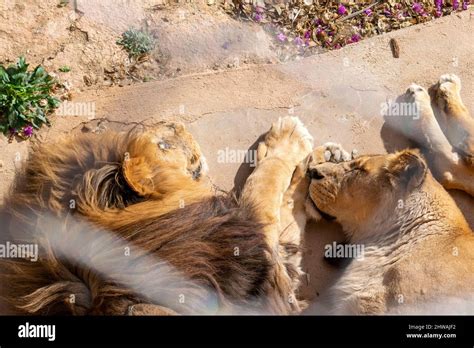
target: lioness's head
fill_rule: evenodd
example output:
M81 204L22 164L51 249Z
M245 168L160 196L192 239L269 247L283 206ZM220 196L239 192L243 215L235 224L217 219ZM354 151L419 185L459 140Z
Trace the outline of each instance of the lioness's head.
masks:
M153 127L140 134L136 135L132 137L127 147L127 152L124 157L123 170L125 178L131 187L137 192L141 194L149 194L157 191L159 187L163 188L165 184L164 179L168 180L175 179L176 182L184 178L189 178L197 181L207 174L207 166L205 158L202 154L199 146L190 133L186 130L184 125L180 123L165 122Z
M394 154L382 155L372 155L362 156L349 162L316 164L310 162L308 169L308 174L311 180L309 191L310 202L307 209L313 209L327 216L337 219L345 228L356 229L369 223L379 222L392 214L400 199L402 200L421 185L425 179L427 171L427 166L424 160L416 150L406 150Z

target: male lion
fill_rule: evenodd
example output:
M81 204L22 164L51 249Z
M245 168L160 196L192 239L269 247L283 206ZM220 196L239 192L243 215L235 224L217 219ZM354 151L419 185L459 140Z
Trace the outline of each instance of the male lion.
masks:
M145 132L116 133L112 132L101 135L84 134L35 147L17 178L6 202L2 219L2 240L17 243L34 243L39 245L39 261L9 259L0 263L2 295L15 313L34 314L97 314L256 313L290 314L300 312L303 304L297 300L295 293L299 282L301 232L306 221L304 207L309 181L305 174L304 161L312 150L312 138L299 119L287 116L274 123L258 149L258 165L247 181L240 198L215 193L205 173L206 165L198 145L181 124L165 123ZM322 146L317 152L321 161L334 154Z
M314 209L336 218L343 228L349 243L362 245L364 249L363 259L353 260L333 287L330 295L335 314L423 313L474 313L474 235L460 210L445 189L457 188L474 196L474 176L472 140L474 136L473 120L468 114L459 96L460 79L452 75L444 75L433 89L433 104L439 107L445 121L446 138L435 117L428 92L420 86L410 85L404 97L418 106L419 114L410 125L410 134L426 154L436 180L418 150L406 150L386 155L369 155L338 164L330 163L309 163L309 173L312 179L309 190ZM454 150L460 150L461 160Z

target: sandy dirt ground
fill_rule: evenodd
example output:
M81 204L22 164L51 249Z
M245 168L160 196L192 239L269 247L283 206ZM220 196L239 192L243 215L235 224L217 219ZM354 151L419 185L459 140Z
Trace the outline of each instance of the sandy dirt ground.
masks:
M237 160L222 160L222 154L253 149L258 138L279 116L292 115L299 116L307 126L318 144L330 141L342 143L348 149L356 148L361 153L383 153L406 147L407 141L393 135L392 130L385 125L381 109L383 103L403 93L412 81L429 88L443 73L456 73L463 81L462 95L468 108L474 111L474 38L474 9L364 41L338 50L281 64L276 63L270 40L259 28L231 21L218 15L203 33L205 45L199 49L182 44L176 46L166 29L188 36L203 26L209 12L188 10L187 24L182 32L160 19L164 14L152 16L140 12L131 17L118 13L119 20L110 21L101 11L101 7L95 7L95 11L82 10L85 14L79 16L73 11L57 9L45 9L45 22L52 26L51 16L60 16L57 22L58 41L47 42L43 52L36 46L33 58L38 63L50 61L54 70L66 62L61 57L64 52L75 52L78 47L85 50L67 65L79 64L82 73L71 75L71 82L78 86L73 95L72 103L92 106L93 116L76 113L52 116L54 127L42 129L33 141L54 139L57 135L84 131L101 132L107 129L120 129L141 123L151 125L163 120L179 120L184 122L198 140L207 158L213 183L224 191L239 189L251 170L251 165ZM136 84L113 83L106 69L113 71L127 60L105 43L130 24L130 18L151 21L164 46L152 57L153 62L139 74L152 74L157 81ZM338 224L324 222L309 225L305 235L304 269L308 272L301 294L313 302L308 313L319 313L318 301L338 275L338 269L323 260L324 245L344 239ZM7 138L0 136L0 202L27 151L28 142L7 144ZM451 192L474 228L474 200L460 192ZM396 38L400 46L400 58L393 59L389 44L390 38ZM26 47L26 41L11 42L9 48L13 56ZM219 38L212 35L231 22L238 30L227 31ZM45 57L54 45L64 46L64 50L51 59ZM60 34L72 23L89 34L88 39L74 30ZM94 49L110 50L110 60L94 56ZM70 35L80 35L79 43L70 43ZM0 40L13 33L0 29ZM37 19L21 25L39 26ZM109 36L95 35L99 30L105 30ZM179 22L179 17L174 9L172 20ZM226 53L230 39L233 52ZM93 73L93 79L83 78ZM188 23L202 23L194 27Z

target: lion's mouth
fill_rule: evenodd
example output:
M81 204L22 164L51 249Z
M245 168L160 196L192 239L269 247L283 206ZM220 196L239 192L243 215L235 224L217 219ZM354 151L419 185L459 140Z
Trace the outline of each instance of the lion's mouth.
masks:
M308 198L311 202L312 206L316 212L317 211L324 219L331 221L336 220L336 217L333 216L321 210L316 204L312 198L308 195Z

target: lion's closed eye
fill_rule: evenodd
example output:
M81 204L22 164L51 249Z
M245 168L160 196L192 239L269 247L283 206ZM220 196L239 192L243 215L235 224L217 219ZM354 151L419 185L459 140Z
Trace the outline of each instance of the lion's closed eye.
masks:
M157 144L160 149L165 150L171 149L173 147L170 144L162 140L157 143Z
M351 176L360 175L364 175L369 173L365 168L361 167L355 167L357 168L353 168L345 173L347 174L345 175L353 175Z
M355 169L357 173L363 174L367 174L370 172L367 169L363 167L360 167Z
M360 180L366 180L368 175L371 173L365 168L363 167L355 167L351 169L344 173L343 180L346 184L351 184L359 181Z

